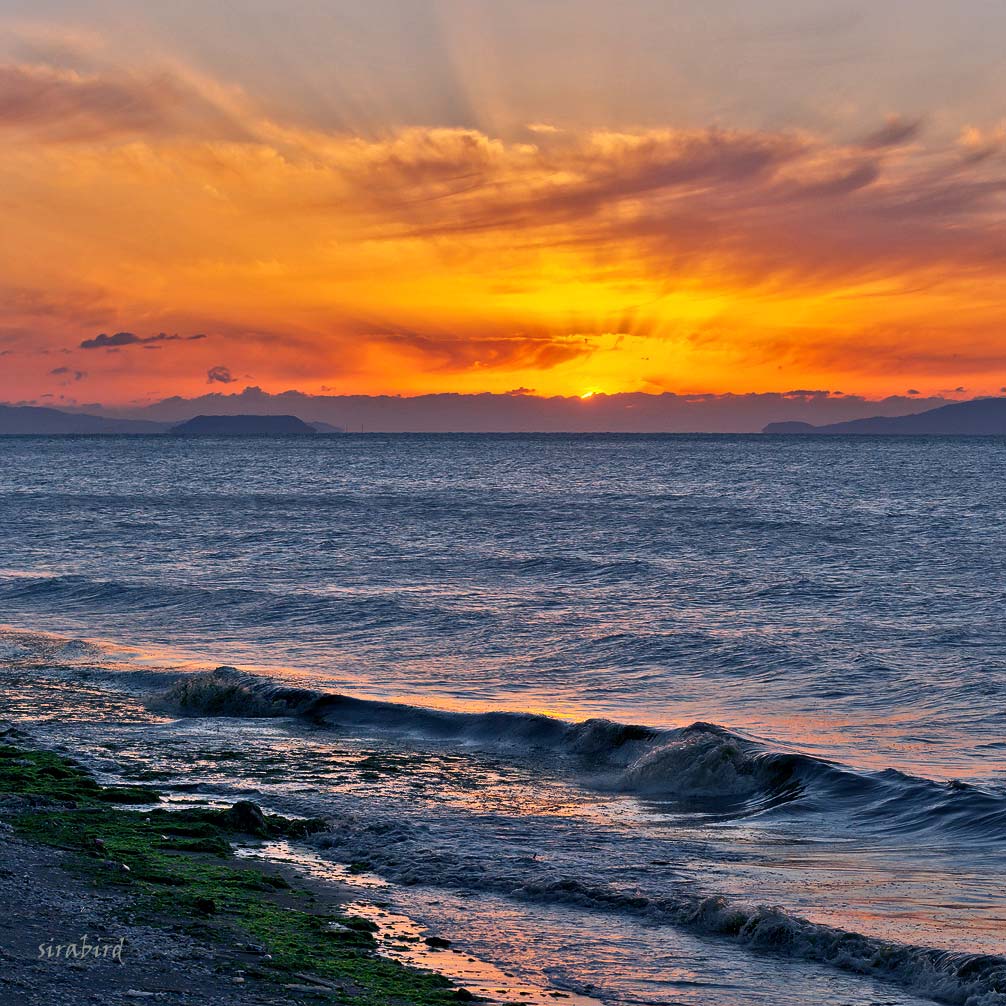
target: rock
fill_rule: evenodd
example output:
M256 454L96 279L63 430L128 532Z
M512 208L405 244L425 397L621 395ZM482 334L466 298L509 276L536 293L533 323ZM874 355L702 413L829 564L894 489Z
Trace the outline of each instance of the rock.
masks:
M193 903L193 907L196 912L202 915L212 915L216 913L216 905L214 899L203 897L197 897Z
M425 937L425 943L430 947L434 949L448 949L451 945L451 941L442 937L432 936Z
M256 804L250 801L237 801L226 813L228 824L235 830L247 834L263 837L269 835L269 829L261 808Z

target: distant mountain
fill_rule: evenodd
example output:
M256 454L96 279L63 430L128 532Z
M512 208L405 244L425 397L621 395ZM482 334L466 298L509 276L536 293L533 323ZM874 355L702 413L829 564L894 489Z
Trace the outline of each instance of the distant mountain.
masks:
M81 413L70 413L46 407L0 405L0 436L29 435L123 435L161 434L168 428L166 423L132 419L115 419Z
M171 428L168 432L176 436L199 437L205 436L258 437L313 436L318 432L314 427L291 415L244 415L200 415Z
M1006 435L1006 398L987 398L947 405L916 414L893 417L875 417L818 426L800 422L769 423L762 431L767 434L860 435Z
M326 422L318 421L308 423L317 433L326 434L342 434L346 432L344 427L331 424Z

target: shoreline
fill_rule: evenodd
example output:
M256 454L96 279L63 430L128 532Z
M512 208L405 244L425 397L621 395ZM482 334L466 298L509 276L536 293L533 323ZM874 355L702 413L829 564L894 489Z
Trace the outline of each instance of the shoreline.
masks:
M4 850L0 895L7 906L0 976L0 999L50 1004L57 990L65 1001L102 1004L142 1002L241 1004L345 1002L380 1004L406 1001L424 1006L446 1006L477 998L436 971L409 967L379 953L377 921L341 911L359 893L330 883L318 884L291 867L234 855L235 844L252 849L269 840L302 838L327 827L327 822L266 815L254 804L243 800L226 809L194 808L164 810L159 792L144 786L103 786L72 759L34 746L29 735L14 726L0 727L0 841ZM450 941L427 937L430 953L448 947Z
M291 748L280 758L274 745L279 737L267 731L257 743L251 724L263 725L275 717L231 718L244 712L243 699L232 709L215 710L224 720L214 720L212 711L197 703L197 719L208 717L194 736L186 729L190 721L184 716L172 722L171 737L186 741L177 751L156 728L150 734L145 727L164 723L156 717L136 719L115 700L110 708L107 697L95 700L93 723L101 728L95 736L84 730L47 728L40 717L34 690L19 726L30 733L0 728L0 744L15 748L0 757L0 820L18 823L20 837L33 840L36 860L42 851L50 850L44 869L26 854L30 883L17 884L20 860L0 893L10 905L34 904L39 890L44 896L40 905L57 924L31 930L34 941L21 939L18 976L22 982L45 981L47 992L70 982L67 998L72 1001L106 1003L132 1002L148 991L152 996L179 997L170 1001L231 1003L340 1001L350 995L343 989L318 984L334 980L316 968L314 960L282 961L263 970L263 955L278 959L267 939L260 936L264 902L352 930L342 921L351 913L377 924L381 931L373 933L367 925L354 932L371 935L368 952L401 960L402 942L396 946L396 921L386 909L392 905L456 937L455 953L431 953L424 948L426 932L413 926L410 948L419 950L419 967L434 971L491 1001L532 1002L544 1006L544 997L571 999L579 1006L597 991L591 966L555 982L551 975L536 988L516 993L525 999L513 999L514 975L500 969L491 984L472 976L471 969L453 967L468 955L456 953L460 947L526 975L519 954L499 950L497 943L486 945L486 918L472 913L484 894L528 906L523 931L534 932L538 908L568 910L573 906L603 913L602 929L591 932L600 947L607 938L609 911L614 925L647 926L659 923L661 930L683 935L688 944L683 954L671 939L671 954L687 962L704 961L704 945L727 958L733 946L746 951L737 964L726 963L746 983L752 970L762 984L767 980L758 963L761 953L782 961L823 965L826 974L842 972L926 997L927 1001L970 1002L983 995L990 1004L1006 992L1004 959L970 949L952 949L921 941L893 941L884 936L833 925L826 919L809 920L796 911L765 906L761 901L732 897L702 888L681 891L679 887L624 890L619 886L593 882L583 873L556 874L534 857L520 862L520 870L484 870L490 858L468 859L449 827L440 833L433 825L443 819L422 809L421 787L430 782L427 769L433 767L420 757L370 748L371 742L332 745L337 734L309 732L319 744L324 772L312 760L309 744ZM38 947L58 936L57 947L81 937L86 931L74 922L73 931L67 932L66 919L105 919L109 923L101 933L104 947L121 935L123 919L136 926L129 941L141 958L146 973L154 960L163 984L137 988L135 983L86 998L97 986L91 975L75 975L70 969L95 972L96 965L112 967L103 957L101 962L37 958ZM185 875L175 884L169 877L135 877L134 862L101 855L92 839L100 837L107 846L110 834L116 843L114 851L135 856L152 858L156 874L164 865L162 857L171 854L184 875L196 867L236 866L225 847L237 843L237 859L265 859L266 867L248 884L239 884L239 903L223 911L199 911L193 901L198 897L216 897L212 888L221 878ZM387 807L383 813L373 802L382 779L399 800L419 806L414 816L389 830ZM237 827L233 818L245 795L292 817L263 816L265 834L255 835L259 822L253 817L253 828ZM86 656L79 672L71 662L61 687L76 688L101 670L79 639L64 643L71 655ZM399 895L415 886L431 885L436 899L428 904L440 906L441 891L465 899L461 910L431 910ZM309 814L322 814L337 821L337 827L314 835L286 835L288 828L301 827ZM312 894L318 896L305 874L328 874L323 883L328 915L304 911ZM288 771L312 787L310 800L271 785L278 773L285 781ZM171 823L190 826L179 832L168 829L158 803L185 803L192 793L199 804L171 813ZM385 889L377 897L388 900L373 915L360 907L375 896L373 889L360 896L372 877ZM429 1003L410 994L368 1000L353 988L353 1002ZM262 875L282 876L302 891L307 901L299 902L279 885L269 885ZM724 763L728 768L736 762L736 739L708 725L701 725L734 754ZM330 784L346 785L347 799L332 801L314 799ZM147 834L148 843L136 846L136 815L161 829ZM966 798L971 790L959 783L940 791L951 802ZM96 888L111 906L103 917L87 900ZM251 911L257 929L235 932L235 917ZM617 724L613 740L639 740L634 731L646 729ZM644 862L661 868L671 866L661 845ZM8 927L27 928L33 914L19 908ZM251 758L259 774L240 772L233 764L235 758ZM447 755L446 765L434 766L448 780L457 768L455 755ZM111 707L124 733L108 735L106 717ZM88 815L98 823L68 836L59 828L90 820ZM53 875L71 875L72 899L66 901L64 886L52 881ZM137 918L129 899L138 892L150 896ZM188 984L198 983L201 991L192 999L178 985L180 971ZM534 807L522 803L521 835L525 844L524 819L535 820ZM547 848L552 831L533 832L538 848ZM304 849L318 850L316 870L304 864ZM269 938L287 933L271 913ZM460 791L466 791L470 776L461 771L455 781ZM281 746L290 737L303 738L302 732L282 730ZM18 658L28 670L36 667L31 653ZM138 801L149 798L151 810L133 811ZM21 779L5 770L21 761ZM687 762L707 763L689 748ZM756 754L755 766L766 767L765 751ZM59 709L64 691L56 690L53 709ZM269 848L289 844L293 856ZM284 979L276 989L276 970L285 968ZM661 777L667 776L665 759L657 759ZM548 960L562 961L561 952L553 948ZM679 768L675 775L678 784L689 776ZM319 935L308 919L308 938ZM213 781L225 784L211 796ZM49 1003L45 997L17 1001ZM185 909L180 920L175 910L180 902ZM276 862L289 864L289 872L276 867ZM541 775L534 773L534 786L541 786ZM344 888L336 897L331 884ZM493 766L479 762L480 772ZM230 686L223 695L234 698ZM8 834L0 827L0 842ZM0 1002L6 987L0 982ZM292 689L302 699L304 690ZM131 869L123 875L122 862ZM66 871L67 853L72 869ZM161 792L147 788L152 782ZM695 936L703 945L690 943ZM204 772L209 786L203 789Z

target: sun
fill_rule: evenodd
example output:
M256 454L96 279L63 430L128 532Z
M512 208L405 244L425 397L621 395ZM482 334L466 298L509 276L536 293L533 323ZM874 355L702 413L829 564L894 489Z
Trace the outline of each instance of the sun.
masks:
M597 393L593 390L590 390L583 393L579 396L582 400L586 400L591 398Z

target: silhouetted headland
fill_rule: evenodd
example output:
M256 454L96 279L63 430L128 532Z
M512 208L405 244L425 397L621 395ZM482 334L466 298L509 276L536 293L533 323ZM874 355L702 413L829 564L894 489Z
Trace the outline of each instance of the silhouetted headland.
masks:
M0 405L0 436L19 435L138 435L163 433L167 427L166 423L146 420L113 418L81 413L71 413L45 407Z
M845 435L1006 435L1006 398L988 398L948 405L916 414L893 417L875 417L818 426L800 422L781 422L768 424L762 431L767 434Z

